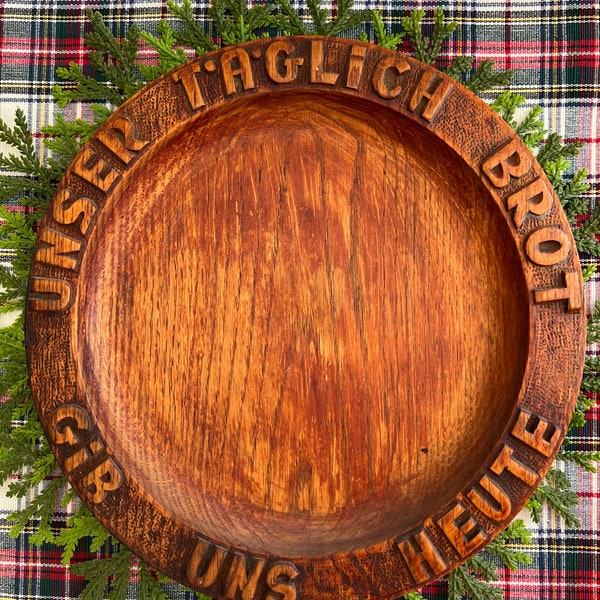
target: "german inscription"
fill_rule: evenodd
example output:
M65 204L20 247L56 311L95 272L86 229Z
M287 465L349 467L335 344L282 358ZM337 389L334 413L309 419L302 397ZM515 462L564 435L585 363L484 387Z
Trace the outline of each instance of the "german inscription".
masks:
M293 37L250 42L206 55L176 69L118 109L80 151L56 193L40 229L33 259L27 302L31 331L40 323L57 337L42 356L34 356L33 369L49 373L80 391L81 381L61 357L77 350L78 339L57 339L59 335L77 335L71 322L81 302L80 279L88 244L106 206L119 200L117 191L132 177L139 160L154 160L153 148L189 124L207 122L211 109L264 94L315 93L315 97L354 98L377 107L444 141L471 168L505 220L526 280L529 309L538 329L572 327L583 313L582 287L574 242L551 186L528 150L507 126L498 125L492 139L464 150L456 124L472 97L446 76L401 54L350 40ZM454 497L404 533L400 528L390 540L335 557L276 557L214 541L214 535L172 519L180 546L173 554L182 582L228 600L289 600L315 598L398 596L442 575L483 547L504 527L531 494L560 446L568 420L551 411L525 385L501 437L471 482L457 484ZM42 418L55 451L76 489L110 529L113 506L123 499L130 480L102 438L93 419L94 412L83 391L80 398L55 402ZM337 561L351 570L367 556L366 566L357 570L378 580L364 585L358 595L349 592ZM150 500L140 500L150 520L170 518ZM401 564L405 570L392 583L388 572L378 572L391 564ZM51 384L35 391L42 407L55 390ZM143 103L159 107L151 120ZM478 131L485 131L486 119L497 119L489 115L478 122ZM487 112L479 105L473 119Z

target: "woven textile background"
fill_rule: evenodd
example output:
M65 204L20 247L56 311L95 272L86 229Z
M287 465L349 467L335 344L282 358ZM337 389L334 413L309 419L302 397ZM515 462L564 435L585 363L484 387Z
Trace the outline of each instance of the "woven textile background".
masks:
M495 60L497 67L516 70L511 88L528 97L528 106L541 105L547 130L561 134L568 141L584 141L586 146L572 168L585 167L590 171L590 199L594 207L600 191L600 2L596 0L445 0L421 2L405 2L357 0L356 8L376 8L383 12L387 26L395 29L408 10L421 6L431 14L435 6L442 7L450 18L458 22L457 30L441 55L445 61L460 53ZM56 108L50 91L57 80L56 67L73 61L86 66L87 55L83 39L87 27L85 8L99 9L117 36L123 35L133 19L144 29L155 31L160 19L166 17L166 0L90 0L77 3L72 0L0 0L0 118L11 124L17 107L23 108L39 143L41 127L53 122ZM506 599L535 600L596 600L600 598L600 492L599 477L573 469L569 471L580 498L581 530L569 530L548 511L539 526L529 523L534 532L532 544L524 549L533 557L533 564L516 572L501 569L499 585L504 591ZM48 546L30 546L27 533L11 540L5 516L22 503L8 499L0 492L0 598L77 598L83 583L60 564L58 549ZM595 407L590 411L588 425L577 433L576 441L581 449L600 450L600 411ZM600 274L588 282L586 295L589 312L600 297ZM430 600L447 598L443 581L425 588L422 593ZM74 510L74 506L57 507L57 529ZM171 598L194 598L176 585L166 587ZM74 106L67 109L68 117L88 115L84 107ZM92 557L84 546L76 553L76 561ZM206 15L207 1L197 2L199 16ZM589 354L597 354L600 348L589 347ZM152 51L141 54L151 59ZM135 583L130 594L135 597ZM584 257L584 265L592 261Z

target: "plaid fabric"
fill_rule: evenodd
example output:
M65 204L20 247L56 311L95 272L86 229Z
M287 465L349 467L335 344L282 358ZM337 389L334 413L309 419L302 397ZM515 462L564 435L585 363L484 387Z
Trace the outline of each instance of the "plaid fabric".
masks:
M387 0L357 0L355 8L379 8L391 30L399 28L400 19L411 8L423 7L430 13L439 5L459 26L442 54L442 63L459 54L473 55L477 61L491 57L499 68L515 69L515 76L510 88L528 97L528 106L541 105L546 128L563 136L568 141L582 140L586 146L572 168L586 167L590 172L589 198L595 207L600 189L600 7L598 0L448 0L400 3ZM71 0L0 0L0 118L11 123L17 106L24 109L39 142L40 127L53 122L55 109L51 96L52 86L57 82L56 67L74 61L85 66L88 61L83 36L86 29L85 7L101 10L117 35L122 35L134 19L144 29L154 31L160 19L166 15L166 0L97 0L75 3ZM551 512L546 512L539 527L525 518L534 533L532 544L522 549L532 555L533 565L514 572L501 569L498 584L507 599L532 600L596 600L600 598L599 559L600 511L599 477L570 467L569 473L580 497L581 530L568 530ZM61 563L56 547L33 547L29 542L29 530L15 540L8 537L9 526L3 518L0 524L0 598L76 598L83 586ZM581 449L600 450L600 409L592 408L587 426L577 433L576 444ZM600 274L589 281L586 292L588 311L600 298ZM442 581L422 590L427 599L440 600L447 597L447 589ZM0 489L0 514L4 517L21 503L4 497ZM59 528L75 507L57 507L55 527ZM171 598L194 597L177 586L167 587ZM68 109L68 117L85 116L86 107L75 106ZM87 547L80 547L74 560L83 560L92 556ZM206 16L206 0L197 3L199 16ZM589 355L599 354L600 347L589 347ZM301 10L304 5L296 0L292 3ZM591 259L584 257L583 264L591 264ZM136 596L133 583L130 596Z

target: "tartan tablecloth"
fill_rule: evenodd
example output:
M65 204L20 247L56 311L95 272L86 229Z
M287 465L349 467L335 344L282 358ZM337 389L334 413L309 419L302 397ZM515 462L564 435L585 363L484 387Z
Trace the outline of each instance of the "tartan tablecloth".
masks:
M588 197L594 207L600 191L600 2L591 0L462 0L430 2L401 2L358 0L355 7L380 9L389 27L398 27L400 19L412 8L423 7L430 16L435 5L444 9L448 17L458 23L457 30L442 52L442 61L461 54L493 59L497 67L516 71L510 88L528 97L527 107L541 105L547 131L559 133L565 140L586 142L580 157L573 161L572 170L585 166L590 172ZM166 17L166 0L100 0L75 3L71 0L0 0L0 117L11 124L16 108L23 108L39 143L41 127L53 122L56 109L50 92L57 81L56 67L72 61L86 65L88 55L82 38L88 27L85 8L99 9L116 35L122 36L134 18L142 28L155 31L160 19ZM600 596L599 560L600 510L599 476L570 467L568 471L580 498L581 530L571 530L547 510L539 526L524 516L534 533L531 545L524 548L533 558L533 565L513 572L501 568L499 585L507 599L597 600ZM8 536L9 526L4 517L23 503L0 496L0 598L77 598L83 583L60 564L59 550L50 546L34 547L28 542L29 531L13 540ZM600 415L597 407L591 409L587 426L576 433L576 441L581 449L600 450ZM586 294L588 312L600 298L600 274L588 282ZM438 600L448 596L442 581L422 590L426 598ZM75 507L56 507L57 528L62 524ZM194 597L176 585L166 587L172 598ZM86 115L86 111L77 105L67 109L68 117ZM74 560L103 555L80 548ZM201 15L207 12L206 0L197 3ZM600 350L596 346L587 349L592 356ZM591 258L583 257L584 264L591 264ZM135 583L130 594L135 597Z

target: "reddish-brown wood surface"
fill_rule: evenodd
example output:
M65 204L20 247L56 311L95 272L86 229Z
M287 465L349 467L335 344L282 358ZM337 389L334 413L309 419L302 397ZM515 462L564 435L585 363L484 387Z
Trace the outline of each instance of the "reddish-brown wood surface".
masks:
M207 55L159 79L118 109L80 153L61 184L41 228L29 282L27 340L32 386L43 425L72 484L108 529L157 568L185 584L220 598L383 598L397 596L443 574L480 549L509 522L541 480L562 440L579 386L585 327L578 256L561 208L539 166L513 132L485 104L452 80L405 56L349 40L291 38L253 42Z

